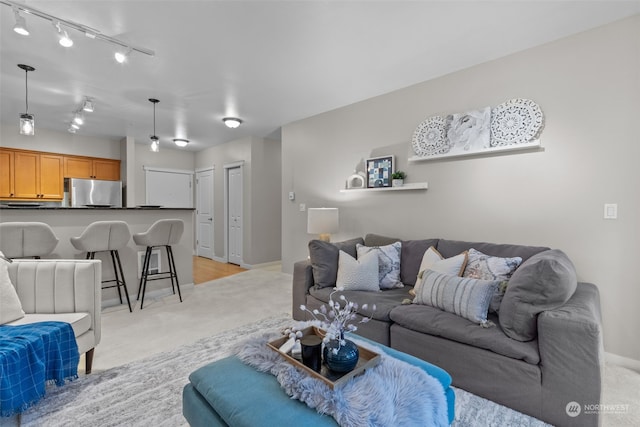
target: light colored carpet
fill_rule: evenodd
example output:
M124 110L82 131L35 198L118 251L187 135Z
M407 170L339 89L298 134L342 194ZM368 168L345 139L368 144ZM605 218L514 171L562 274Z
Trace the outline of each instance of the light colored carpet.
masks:
M125 305L103 309L102 340L96 351L93 374L86 376L82 373L79 380L60 389L50 389L44 400L32 410L43 415L39 420L34 419L35 412L26 414L22 421L28 425L60 425L66 411L82 418L82 411L92 416L90 426L129 425L142 426L153 425L152 420L160 419L159 425L184 425L180 402L182 386L187 382L188 373L210 360L221 356L238 336L279 324L284 313L290 319L291 301L291 275L270 270L252 270L183 290L183 304L173 295L146 301L144 310L135 309L131 314ZM640 374L618 366L607 364L605 369L603 403L611 405L629 405L625 410L612 410L603 414L603 426L608 427L640 426ZM482 399L460 390L456 390L458 409L463 407L466 421L460 418L456 427L486 426L485 414L489 411ZM134 400L119 401L121 382L139 388ZM173 390L160 394L151 387L155 380L175 383ZM118 413L130 413L136 414L129 424L118 420ZM162 366L157 375L144 373L144 366ZM0 419L0 426L17 425L6 419ZM59 413L50 412L50 408L59 404L51 402L60 402ZM254 319L272 318L262 323L254 324ZM162 410L165 406L170 409L171 415L165 414ZM144 416L140 415L136 408L143 408ZM84 425L73 420L69 425ZM155 415L156 405L162 414ZM492 403L492 410L501 407ZM95 420L105 418L104 424Z
M50 387L43 401L22 415L22 426L31 427L66 427L71 425L80 427L141 426L181 427L188 425L182 415L181 393L190 373L199 367L228 355L235 344L253 334L260 334L267 330L279 329L293 323L289 315L266 319L198 341L198 342L102 372L85 376L61 388ZM493 426L520 426L543 427L547 424L456 388L457 407L454 427Z

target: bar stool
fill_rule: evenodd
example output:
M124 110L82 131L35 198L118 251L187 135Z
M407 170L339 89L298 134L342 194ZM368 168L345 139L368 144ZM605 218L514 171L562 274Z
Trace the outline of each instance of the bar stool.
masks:
M32 257L37 259L43 256L50 254L55 248L59 241L52 229L48 224L40 222L8 222L4 223L0 223L0 249L6 258L27 258Z
M133 234L133 239L136 244L140 246L146 246L146 250L142 270L139 286L137 300L139 300L142 291L142 298L140 308L143 309L144 298L147 282L151 280L171 279L173 294L175 294L177 286L180 303L182 300L174 258L171 245L177 244L180 240L184 230L184 221L177 219L166 219L155 221L146 232ZM149 272L152 250L157 247L165 247L169 266L169 271L153 273Z
M70 242L78 250L87 252L86 259L94 259L97 252L109 251L114 269L115 279L109 280L103 280L102 283L108 283L115 282L115 284L110 286L103 286L103 289L115 287L117 288L121 305L123 303L121 287L123 287L129 309L132 313L132 309L124 275L119 255L119 249L126 247L131 235L127 223L123 221L98 221L90 224L79 237L71 237Z

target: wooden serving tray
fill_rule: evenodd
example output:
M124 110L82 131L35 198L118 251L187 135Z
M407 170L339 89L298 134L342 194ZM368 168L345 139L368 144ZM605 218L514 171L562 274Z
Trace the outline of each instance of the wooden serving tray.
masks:
M338 373L331 371L323 362L319 373L304 365L300 360L296 359L290 353L284 353L278 349L290 338L288 336L284 336L267 344L266 345L283 356L287 361L311 376L322 381L332 389L345 383L352 378L365 372L365 370L374 367L379 363L381 358L379 354L366 348L357 345L359 352L359 359L356 366L352 371L345 373ZM323 337L325 332L315 327L308 327L301 331L303 336L316 335Z

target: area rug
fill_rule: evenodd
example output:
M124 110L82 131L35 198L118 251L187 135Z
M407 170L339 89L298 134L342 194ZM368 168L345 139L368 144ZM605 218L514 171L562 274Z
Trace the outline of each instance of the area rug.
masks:
M284 315L265 319L206 338L172 351L162 353L112 369L82 377L62 388L51 388L39 405L22 414L21 425L37 427L43 426L52 427L85 426L90 427L125 426L149 426L182 427L188 425L182 415L182 390L191 372L201 366L229 355L235 344L251 335L289 326L292 322L289 316ZM452 426L457 427L496 426L522 426L541 427L547 424L456 388L456 418Z

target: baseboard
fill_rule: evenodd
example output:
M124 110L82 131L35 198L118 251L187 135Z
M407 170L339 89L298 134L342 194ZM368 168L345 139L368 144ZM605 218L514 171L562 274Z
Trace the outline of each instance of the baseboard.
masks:
M169 288L165 288L147 291L145 295L145 300L149 298L158 298L168 296L173 294L173 293L170 287ZM102 309L109 307L121 305L119 298L116 297L102 301ZM194 287L193 283L179 285L181 290L189 289ZM130 301L133 308L136 302L137 293L133 295L129 294ZM126 298L123 294L123 304L127 305L126 304Z
M218 262L222 263L226 263L228 262L226 258L214 256L211 259Z
M282 261L278 260L276 261L257 264L247 264L243 263L240 265L242 268L251 269L265 268L281 264L281 262Z
M640 361L638 360L628 358L611 353L605 352L605 361L615 365L621 366L635 371L640 373Z

